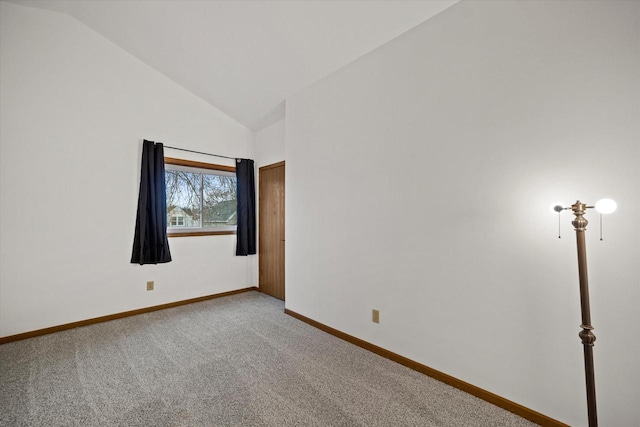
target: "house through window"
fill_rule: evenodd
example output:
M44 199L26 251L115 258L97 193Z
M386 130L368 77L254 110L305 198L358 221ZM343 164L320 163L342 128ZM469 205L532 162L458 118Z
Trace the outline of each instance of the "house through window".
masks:
M231 234L235 233L237 221L236 204L236 181L235 168L227 166L204 163L171 158L165 158L165 174L167 209L167 230L170 237L190 235Z

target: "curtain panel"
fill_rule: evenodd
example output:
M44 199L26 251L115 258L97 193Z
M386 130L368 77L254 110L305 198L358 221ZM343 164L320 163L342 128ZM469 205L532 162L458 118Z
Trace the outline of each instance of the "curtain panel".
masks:
M236 255L241 256L252 255L256 254L256 226L255 193L254 161L249 159L237 159L236 164L237 188L237 242Z
M148 264L166 263L171 261L167 232L165 177L163 145L152 141L144 140L143 145L138 206L131 263Z

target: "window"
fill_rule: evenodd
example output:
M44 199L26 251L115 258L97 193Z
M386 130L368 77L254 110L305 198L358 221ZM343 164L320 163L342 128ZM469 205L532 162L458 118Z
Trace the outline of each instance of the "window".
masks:
M183 226L185 225L184 220L184 216L177 216L177 214L174 209L172 210L168 210L167 215L168 213L168 224L171 226Z
M235 234L237 221L236 206L236 176L234 167L195 162L171 158L165 158L165 174L167 209L167 229L169 237L221 234Z

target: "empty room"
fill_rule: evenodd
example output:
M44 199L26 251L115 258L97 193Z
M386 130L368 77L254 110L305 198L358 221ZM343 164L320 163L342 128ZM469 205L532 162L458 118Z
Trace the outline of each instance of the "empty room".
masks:
M638 427L640 417L640 2L635 0L378 0L223 1L207 0L0 0L0 426L13 426L541 426Z

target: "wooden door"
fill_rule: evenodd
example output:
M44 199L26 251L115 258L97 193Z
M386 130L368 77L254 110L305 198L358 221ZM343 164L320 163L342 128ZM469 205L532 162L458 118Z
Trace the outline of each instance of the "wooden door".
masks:
M285 275L284 271L285 261L285 239L284 230L285 208L285 162L275 164L259 168L259 287L261 291L281 300L285 300Z

